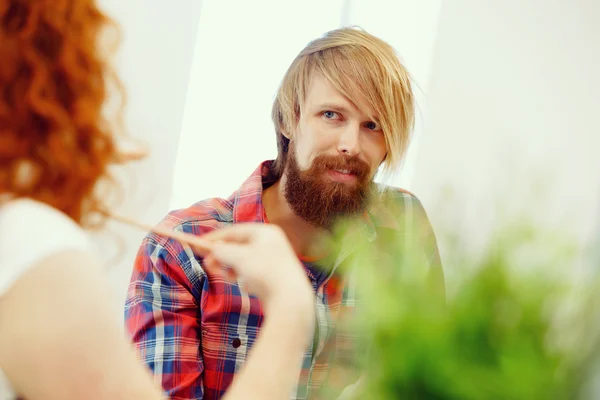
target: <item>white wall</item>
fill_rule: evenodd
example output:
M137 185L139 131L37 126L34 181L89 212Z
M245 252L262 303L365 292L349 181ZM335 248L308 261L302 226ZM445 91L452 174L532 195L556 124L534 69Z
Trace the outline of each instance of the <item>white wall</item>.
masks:
M124 36L119 55L118 69L128 95L126 114L127 126L131 135L143 140L152 150L148 159L126 171L127 183L125 190L127 201L123 203L121 213L152 224L158 221L168 211L174 165L181 126L201 6L201 0L180 0L173 2L158 0L101 0L100 4L121 26ZM110 263L111 277L121 301L123 301L134 258L145 232L117 224L111 224L112 232L101 237L101 250Z
M429 86L429 128L421 140L414 178L414 188L428 207L432 219L439 232L457 232L475 251L485 243L495 223L510 216L524 215L537 221L538 226L551 226L572 234L582 245L598 235L600 196L600 121L597 114L600 104L600 11L600 3L586 0L562 1L506 0L492 3L479 0L444 1ZM441 195L445 187L453 188L455 202Z

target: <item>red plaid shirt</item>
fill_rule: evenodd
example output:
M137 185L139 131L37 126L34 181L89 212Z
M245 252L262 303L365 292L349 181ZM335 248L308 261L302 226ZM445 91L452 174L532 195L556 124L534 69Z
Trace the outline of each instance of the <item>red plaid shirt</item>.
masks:
M260 302L242 290L239 286L209 275L202 269L201 260L195 257L190 248L174 240L150 233L143 241L137 256L125 306L126 326L142 361L147 364L171 399L219 399L225 392L245 360L258 335L263 318ZM338 265L351 253L352 249L342 249L330 273L317 284L317 278L308 264L304 263L316 293L317 326L312 345L308 347L297 386L291 395L291 399L315 398L317 390L327 381L331 385L335 380L342 386L350 383L343 380L349 375L342 371L331 371L336 359L351 360L354 339L346 333L335 332L335 324L346 310L352 310L355 304L355 284L350 277L343 278L335 272ZM188 208L169 213L161 223L175 230L198 235L232 224L250 222L265 222L262 201L262 189L273 183L266 179L271 160L263 163L229 199L214 198L199 202ZM430 232L429 245L423 250L433 268L442 274L434 236L420 202L410 193L392 190L406 214L400 219L404 225L425 224L426 231ZM381 210L370 209L359 232L369 242L378 237L376 228L398 220Z

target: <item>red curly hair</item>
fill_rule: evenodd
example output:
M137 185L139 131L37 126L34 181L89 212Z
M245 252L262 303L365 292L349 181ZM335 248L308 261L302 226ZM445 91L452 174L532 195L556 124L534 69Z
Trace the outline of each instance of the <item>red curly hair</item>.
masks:
M105 219L92 219L103 213L105 196L96 190L99 182L110 180L109 165L125 160L118 148L115 125L107 123L105 103L109 93L124 96L121 86L109 64L104 39L105 28L117 26L98 8L95 0L0 0L0 194L12 197L28 197L45 203L63 212L80 224L88 226L94 221L99 222Z

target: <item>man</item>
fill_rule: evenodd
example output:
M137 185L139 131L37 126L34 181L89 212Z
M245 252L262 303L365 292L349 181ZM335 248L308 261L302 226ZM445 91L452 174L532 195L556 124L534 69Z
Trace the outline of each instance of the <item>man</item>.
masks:
M276 130L278 153L276 161L265 161L229 199L207 199L186 209L171 212L162 222L173 229L198 235L233 224L256 222L275 224L282 228L305 268L316 294L317 325L311 346L307 349L294 399L313 398L322 386L342 376L331 371L332 360L342 358L344 349L351 348L345 336L334 331L341 309L352 308L355 300L349 280L336 271L352 251L352 246L332 254L328 244L336 221L342 216L351 220L355 239L368 243L376 242L379 232L409 229L424 240L421 250L438 284L444 285L435 239L420 202L407 192L375 185L373 179L380 166L389 172L398 166L407 148L414 119L413 96L408 74L388 44L359 29L344 28L329 32L307 45L292 63L283 80L274 103L272 115ZM150 235L143 242L136 261L126 306L126 323L143 361L148 364L173 399L216 399L221 397L244 361L264 320L258 299L248 295L236 284L214 282L202 267L202 259L195 258L191 250L172 240ZM403 215L393 215L379 200L383 195L400 207Z

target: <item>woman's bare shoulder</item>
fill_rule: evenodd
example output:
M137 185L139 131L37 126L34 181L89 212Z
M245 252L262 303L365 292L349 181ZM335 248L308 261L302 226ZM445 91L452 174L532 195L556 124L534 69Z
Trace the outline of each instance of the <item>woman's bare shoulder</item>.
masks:
M45 204L30 199L19 199L3 203L0 207L0 296L23 274L50 256L68 251L88 252L92 249L87 232L63 213Z

